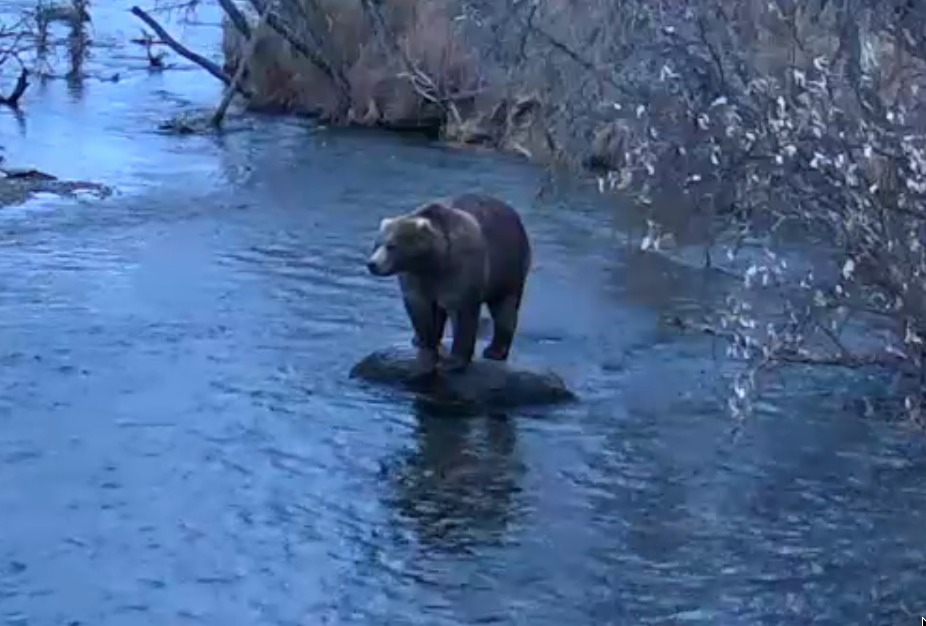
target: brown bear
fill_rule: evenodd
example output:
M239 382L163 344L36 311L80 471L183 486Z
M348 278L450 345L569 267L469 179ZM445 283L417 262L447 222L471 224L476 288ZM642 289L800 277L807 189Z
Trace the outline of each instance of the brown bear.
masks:
M472 193L454 197L448 202L430 202L407 214L383 219L367 267L375 276L398 276L404 304L414 329L414 344L417 348L419 362L429 373L435 370L445 326L449 316L453 327L453 342L444 369L451 372L465 369L473 359L481 307L486 303L493 321L493 338L482 354L485 359L507 361L517 327L519 310L531 261L532 251L526 231L519 215L513 207L492 196Z

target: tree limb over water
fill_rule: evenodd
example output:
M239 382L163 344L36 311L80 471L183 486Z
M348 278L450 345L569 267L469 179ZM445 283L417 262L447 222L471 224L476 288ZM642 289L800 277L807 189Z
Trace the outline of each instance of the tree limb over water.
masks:
M134 5L131 9L131 13L143 21L148 27L152 29L161 40L178 54L201 67L226 85L233 85L233 79L216 64L208 59L185 47L172 37L158 22L142 9ZM251 98L251 92L244 86L239 84L233 87L246 97Z
M220 6L237 31L243 35L246 39L250 39L252 34L251 29L246 18L237 7L233 0L218 0Z
M227 86L222 98L211 119L211 123L215 128L220 126L233 97L244 76L246 70L256 49L259 39L258 37L251 36L246 52L234 74L231 84ZM259 30L266 22L270 7L269 3L260 15L255 30Z
M9 96L4 96L0 95L0 104L14 109L18 109L20 100L25 93L29 86L28 77L29 74L27 68L22 68L18 77L15 85Z

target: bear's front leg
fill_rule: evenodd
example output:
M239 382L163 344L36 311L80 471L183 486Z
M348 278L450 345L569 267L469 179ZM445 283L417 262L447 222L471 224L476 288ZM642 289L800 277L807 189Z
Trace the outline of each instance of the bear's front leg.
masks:
M442 343L442 339L444 334L447 318L447 312L442 308L435 304L433 313L434 317L434 331L436 334L436 349L440 358L446 357L446 352ZM412 345L417 348L427 347L427 342L423 341L416 330L413 336Z
M453 323L453 339L450 356L447 360L444 369L449 372L463 371L471 362L473 357L478 331L480 305L478 301L474 304L466 304L454 312Z
M417 358L418 364L423 373L430 373L436 369L439 358L438 350L446 321L446 314L441 312L436 303L425 298L415 297L402 298L407 312L413 327L414 333L413 344L417 349Z

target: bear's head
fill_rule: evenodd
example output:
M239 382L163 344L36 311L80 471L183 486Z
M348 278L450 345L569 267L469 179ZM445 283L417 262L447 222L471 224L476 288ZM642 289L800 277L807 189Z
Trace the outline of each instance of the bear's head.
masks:
M447 242L440 230L426 217L416 214L411 214L392 218L385 218L381 221L379 231L370 256L367 262L367 267L370 273L377 276L389 276L401 273L424 273L434 269L439 263L446 250Z

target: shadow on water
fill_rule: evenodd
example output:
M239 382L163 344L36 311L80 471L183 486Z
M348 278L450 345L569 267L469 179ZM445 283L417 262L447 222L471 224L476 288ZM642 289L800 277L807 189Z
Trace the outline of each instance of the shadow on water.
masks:
M668 259L628 249L600 201L575 195L536 199L539 172L514 159L473 154L375 133L333 132L304 121L245 116L225 135L173 137L154 132L158 122L184 109L214 106L220 89L194 70L145 73L143 52L118 44L138 34L124 3L94 4L93 51L84 62L88 72L123 73L119 83L88 78L73 98L61 80L35 86L22 117L0 111L0 130L7 158L68 178L97 180L116 186L118 195L97 203L43 199L0 212L0 511L0 616L10 624L478 624L676 624L909 623L924 606L926 503L923 442L895 425L860 419L842 405L843 388L800 373L778 382L757 416L733 438L718 377L728 367L707 338L672 334L659 318L709 308L723 293L723 279ZM538 253L512 358L522 365L555 368L583 398L577 405L497 416L440 414L406 394L355 384L346 373L371 350L410 340L395 282L370 278L362 264L378 220L429 198L475 189L500 195L522 209ZM202 51L209 51L217 32L207 24L182 31Z

